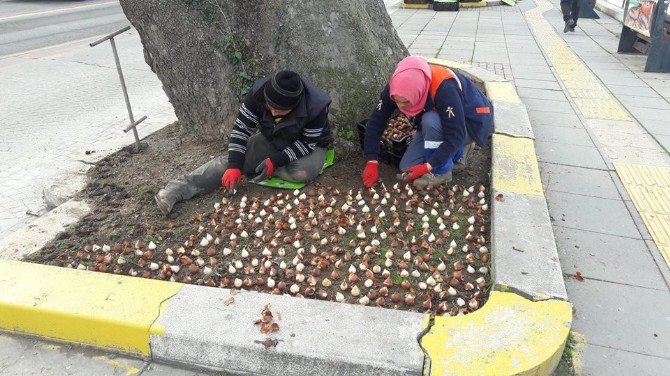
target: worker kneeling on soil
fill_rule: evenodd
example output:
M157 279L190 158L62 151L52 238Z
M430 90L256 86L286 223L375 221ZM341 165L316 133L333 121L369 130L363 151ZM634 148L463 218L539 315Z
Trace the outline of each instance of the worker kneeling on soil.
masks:
M364 151L367 161L362 177L364 185L369 188L379 180L378 161L380 140L389 118L396 109L410 117L415 117L413 123L420 125L398 166L403 172L402 179L419 187L434 186L451 181L454 163L464 164L466 155L475 142L482 147L487 141L493 125L493 109L491 103L473 83L462 75L440 65L429 64L423 57L409 56L400 61L388 84L382 91L378 104L368 120L365 134Z
M273 75L256 81L253 85L251 91L241 106L230 135L227 155L214 158L194 171L168 183L155 197L158 207L164 214L168 214L176 203L196 195L213 191L221 185L231 193L242 180L244 175L255 176L252 181L259 182L274 176L293 182L310 182L319 175L324 165L327 148L332 141L332 136L328 118L328 108L331 102L329 95L292 71L280 71Z

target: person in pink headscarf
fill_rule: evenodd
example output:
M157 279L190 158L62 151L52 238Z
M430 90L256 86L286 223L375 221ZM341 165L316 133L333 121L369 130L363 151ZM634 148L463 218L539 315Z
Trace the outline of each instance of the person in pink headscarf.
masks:
M418 56L409 56L399 62L389 82L382 91L377 105L367 122L364 143L364 151L367 161L362 176L363 183L367 187L374 185L379 179L378 165L379 143L391 115L398 110L415 121L411 122L420 126L402 158L399 165L404 180L420 187L433 186L451 181L453 165L463 159L467 146L471 146L474 141L482 147L487 141L491 132L493 123L493 108L490 102L471 81L459 73L437 64L429 64L425 58Z

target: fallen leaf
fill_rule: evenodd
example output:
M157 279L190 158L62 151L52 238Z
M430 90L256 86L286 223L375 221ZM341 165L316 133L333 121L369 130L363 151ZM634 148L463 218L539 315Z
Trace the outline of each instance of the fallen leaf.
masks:
M229 305L233 303L234 302L234 298L232 296L228 298L224 301L224 305L228 306Z
M170 221L166 223L168 224L166 225L168 229L172 229L176 227L174 226L176 226L174 222Z
M498 194L497 194L495 198L496 200L497 201L502 202L506 199L504 199L504 195L500 193Z
M200 222L202 221L202 214L197 214L193 217L193 221Z
M578 270L575 274L575 278L579 281L584 281L584 279L582 275Z
M261 341L256 340L253 342L263 344L266 350L271 347L276 347L279 341L280 340L275 339L267 338L265 340Z
M271 331L271 325L267 324L268 323L263 323L262 325L261 323L260 329L261 333L266 334L270 333Z

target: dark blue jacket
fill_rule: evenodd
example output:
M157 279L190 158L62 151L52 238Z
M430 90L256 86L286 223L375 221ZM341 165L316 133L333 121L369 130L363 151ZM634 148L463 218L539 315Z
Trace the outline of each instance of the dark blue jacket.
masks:
M466 133L480 146L485 145L492 130L493 122L493 109L491 103L471 81L457 72L453 72L453 78L445 79L435 85L436 89L434 93L430 93L423 111L437 111L440 117L443 129L444 141L432 155L427 162L434 167L442 166L466 141ZM365 134L364 151L367 160L377 160L379 152L379 142L386 127L389 118L398 108L395 102L391 100L389 92L389 85L386 85L381 94L378 104L369 118ZM413 123L420 124L420 118L422 114L419 114ZM431 69L437 68L431 65Z
M328 118L329 107L331 100L328 94L303 78L304 94L299 104L287 115L277 123L265 105L263 90L270 77L255 81L249 94L241 106L229 138L229 165L237 169L243 166L248 138L258 129L278 151L270 157L275 167L283 166L309 154L317 147L328 147L333 138Z

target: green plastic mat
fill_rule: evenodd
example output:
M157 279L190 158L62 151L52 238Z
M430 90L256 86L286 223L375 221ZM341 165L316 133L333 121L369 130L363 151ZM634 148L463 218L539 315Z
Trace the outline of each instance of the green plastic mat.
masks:
M291 189L291 190L303 188L307 183L285 181L285 180L275 177L270 178L254 184L270 187L284 189ZM333 149L329 149L326 153L326 158L324 162L323 168L321 172L334 164L335 153Z

